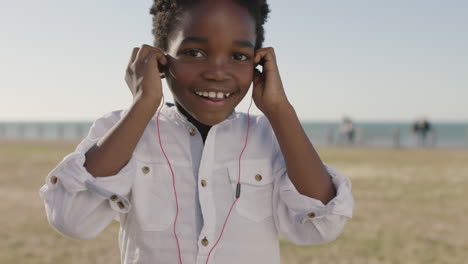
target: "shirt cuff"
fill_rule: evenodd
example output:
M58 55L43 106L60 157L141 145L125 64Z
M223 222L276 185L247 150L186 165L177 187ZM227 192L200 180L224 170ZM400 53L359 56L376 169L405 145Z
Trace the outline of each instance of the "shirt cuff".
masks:
M331 177L336 189L336 196L325 205L322 201L300 194L289 179L288 180L291 186L284 193L283 191L282 199L294 213L296 211L296 218L298 222L303 223L331 215L337 215L344 216L348 218L352 217L354 205L354 200L351 193L351 183L349 179L332 168L324 164L324 165Z
M88 172L84 166L86 153L100 138L96 139L86 139L78 146L76 151L68 155L64 159L47 177L47 189L51 190L57 187L59 180L68 193L74 193L82 191L89 191L109 200L110 206L115 210L119 212L125 213L129 211L132 206L126 197L129 193L133 183L133 179L136 166L133 156L125 166L115 175L104 177L94 177Z

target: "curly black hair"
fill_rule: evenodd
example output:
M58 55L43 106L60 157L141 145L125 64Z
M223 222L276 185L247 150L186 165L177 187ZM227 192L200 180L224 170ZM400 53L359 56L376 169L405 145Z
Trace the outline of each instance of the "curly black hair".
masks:
M168 35L177 23L177 20L183 12L191 7L202 0L155 0L150 10L150 14L153 15L153 28L152 32L155 38L154 41L154 46L166 51L168 48ZM266 0L233 0L247 9L256 22L256 38L255 49L261 48L264 41L264 28L263 26L267 20L270 10Z

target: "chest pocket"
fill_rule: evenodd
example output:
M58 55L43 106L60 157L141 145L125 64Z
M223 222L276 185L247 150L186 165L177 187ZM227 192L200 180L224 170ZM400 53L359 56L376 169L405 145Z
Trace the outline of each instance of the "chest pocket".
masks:
M258 222L272 216L272 205L273 183L273 179L271 163L269 160L246 160L241 162L241 173L240 177L241 187L241 192L240 197L235 206L237 213L246 218L253 221ZM238 178L238 163L228 165L229 178L235 195Z
M175 216L175 210L174 205L169 201L173 201L170 187L172 183L170 171L167 164L150 164L141 162L137 162L139 166L132 191L132 197L134 212L139 225L142 230L149 231L159 231L167 229L173 221Z

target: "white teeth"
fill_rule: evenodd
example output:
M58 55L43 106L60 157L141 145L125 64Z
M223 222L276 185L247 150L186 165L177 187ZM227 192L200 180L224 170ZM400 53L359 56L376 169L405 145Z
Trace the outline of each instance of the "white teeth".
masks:
M198 92L194 92L198 95L204 97L212 98L216 98L221 99L230 97L233 94L229 93L218 92L210 91L211 92L205 91L196 91Z

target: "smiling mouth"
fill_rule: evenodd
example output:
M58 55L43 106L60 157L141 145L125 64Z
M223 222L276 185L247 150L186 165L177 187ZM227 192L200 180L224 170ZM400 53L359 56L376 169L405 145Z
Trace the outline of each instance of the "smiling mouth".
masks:
M203 98L213 100L221 100L226 99L232 96L234 94L232 93L227 93L211 91L199 91L195 92L195 94Z

